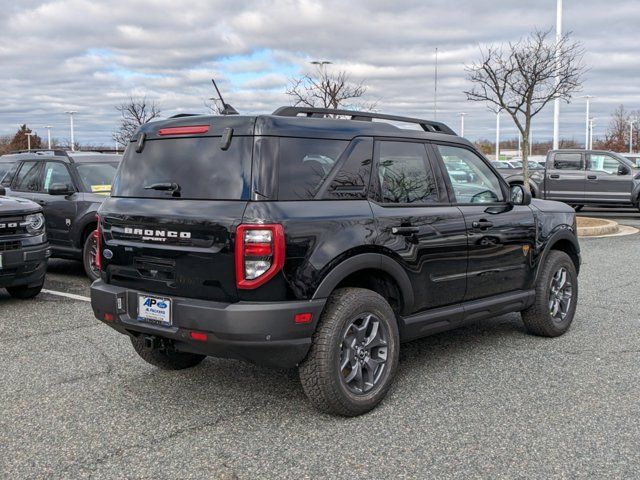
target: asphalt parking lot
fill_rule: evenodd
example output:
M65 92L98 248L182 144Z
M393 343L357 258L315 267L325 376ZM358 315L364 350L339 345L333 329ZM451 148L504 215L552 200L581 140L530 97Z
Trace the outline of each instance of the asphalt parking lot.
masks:
M640 373L640 309L637 302L640 259L640 234L615 238L584 239L578 311L570 332L557 340L527 336L518 315L508 315L482 322L480 326L454 331L404 345L397 383L386 400L372 413L352 420L318 414L307 402L294 372L273 371L236 361L208 359L193 370L163 373L138 359L127 339L94 320L88 302L44 293L33 301L19 302L0 292L0 477L5 478L396 478L637 478L640 467ZM89 284L77 263L53 260L50 266L46 289L87 297ZM609 217L640 228L640 215L633 211L609 213L591 209L582 214Z

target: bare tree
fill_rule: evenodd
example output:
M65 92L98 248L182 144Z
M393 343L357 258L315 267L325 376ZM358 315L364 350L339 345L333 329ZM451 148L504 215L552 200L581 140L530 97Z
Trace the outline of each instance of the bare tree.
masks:
M640 118L640 111L632 112L626 110L623 105L619 105L617 109L613 112L612 117L607 130L604 141L601 145L601 148L608 150L619 152L627 152L629 148L631 131L629 123L633 121L635 124L633 130L633 145L637 146L640 138L639 131L638 118Z
M334 72L320 66L315 75L307 74L290 80L285 93L292 98L294 106L301 106L327 108L335 108L356 107L371 110L375 108L375 104L366 105L359 102L354 103L349 101L359 99L365 95L367 88L364 82L352 82L348 73L343 70Z
M585 68L582 62L584 50L580 43L571 41L570 34L565 35L556 43L549 30L545 31L536 30L527 37L515 43L481 49L481 61L466 67L468 78L473 84L473 89L464 92L469 100L484 102L509 114L522 136L521 151L525 184L529 186L528 156L531 121L533 117L542 111L547 104L558 98L568 102L574 93L580 89Z
M153 100L149 103L146 97L130 97L129 101L115 107L121 115L120 125L118 130L112 134L113 140L125 146L129 143L131 138L140 126L160 116L161 112L159 107Z

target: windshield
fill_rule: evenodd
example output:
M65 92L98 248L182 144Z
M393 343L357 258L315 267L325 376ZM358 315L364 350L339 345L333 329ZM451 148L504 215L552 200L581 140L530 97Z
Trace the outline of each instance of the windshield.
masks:
M2 182L11 169L12 165L13 164L6 163L2 163L4 164L0 164L0 182Z
M111 192L112 183L118 167L118 163L86 163L77 165L77 171L86 190L93 193L107 195Z
M239 137L234 137L228 149L224 150L220 148L220 137L175 138L152 140L147 140L141 153L137 153L134 145L126 151L123 161L113 187L112 196L119 197L151 198L177 200L184 199L207 200L248 200L250 192L250 186L253 137Z

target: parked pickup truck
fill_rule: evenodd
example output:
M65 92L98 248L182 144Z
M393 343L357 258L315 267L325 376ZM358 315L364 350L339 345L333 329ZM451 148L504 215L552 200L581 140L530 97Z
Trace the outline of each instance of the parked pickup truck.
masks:
M587 204L638 208L640 193L640 168L633 162L620 154L608 151L569 149L549 151L544 169L530 172L530 185L533 197L562 201L571 205L578 210ZM511 186L524 183L522 172L511 169L500 169L500 173Z

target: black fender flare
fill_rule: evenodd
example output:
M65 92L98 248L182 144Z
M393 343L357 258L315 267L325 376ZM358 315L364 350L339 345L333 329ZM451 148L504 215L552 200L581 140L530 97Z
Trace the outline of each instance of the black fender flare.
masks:
M361 270L370 269L380 270L390 275L398 284L403 301L403 309L406 313L411 311L414 303L414 296L411 282L407 274L401 266L391 258L379 253L365 253L356 255L345 260L333 268L323 279L317 288L312 299L327 298L339 283L351 274Z
M75 226L74 242L78 248L83 249L84 247L82 235L87 226L92 223L96 223L96 211L91 211L86 214L81 218L77 222Z
M553 248L553 246L562 240L567 240L573 245L578 255L578 265L576 265L576 271L579 272L581 259L580 254L580 247L577 239L576 234L573 230L566 228L555 231L547 240L546 244L540 256L536 270L535 278L537 280L540 268L544 263L549 253Z

